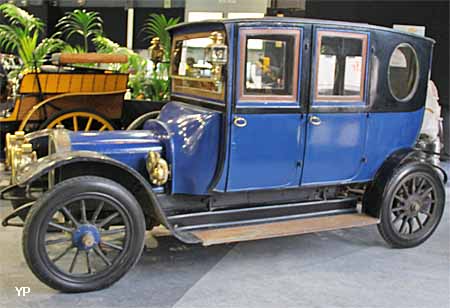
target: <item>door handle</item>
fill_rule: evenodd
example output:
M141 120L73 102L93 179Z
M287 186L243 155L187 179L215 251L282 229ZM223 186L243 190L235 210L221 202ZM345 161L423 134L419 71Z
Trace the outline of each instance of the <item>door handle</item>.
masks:
M235 117L233 121L233 124L236 126L241 128L247 126L247 120L245 118L241 117Z
M317 126L321 125L321 119L319 117L315 116L310 116L309 121L312 125Z

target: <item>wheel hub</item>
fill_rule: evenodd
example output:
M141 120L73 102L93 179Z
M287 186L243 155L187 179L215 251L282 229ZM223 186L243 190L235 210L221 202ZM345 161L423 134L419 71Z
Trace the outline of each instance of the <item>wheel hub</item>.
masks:
M74 246L82 250L89 250L100 243L100 233L96 226L89 224L83 224L74 231L72 238L72 242Z
M409 216L412 217L417 216L422 208L422 203L423 203L420 197L413 195L407 199L406 209Z

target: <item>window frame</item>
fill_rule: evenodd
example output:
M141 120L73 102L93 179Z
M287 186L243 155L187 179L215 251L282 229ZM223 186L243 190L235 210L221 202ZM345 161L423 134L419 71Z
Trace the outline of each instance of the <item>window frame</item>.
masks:
M366 78L368 67L368 55L369 51L368 49L369 33L347 30L325 29L318 29L316 33L314 68L314 90L313 101L318 103L333 102L343 103L347 102L356 103L354 102L365 103L365 95L367 83L367 78ZM320 63L320 49L322 45L322 36L334 37L351 38L360 39L362 42L362 63L359 96L349 95L319 95L318 90L319 67Z
M169 70L169 74L172 80L171 83L171 90L172 94L179 95L189 95L195 97L207 99L224 103L225 97L225 89L227 84L228 74L224 77L222 91L219 93L213 92L199 88L196 88L176 85L176 80L189 80L190 77L175 75L172 70L174 65L175 65L174 52L177 42L180 41L199 38L208 38L212 31L208 31L204 32L199 32L184 34L175 35L172 40L171 47L171 62ZM224 35L225 39L225 43L228 47L228 40L225 31L217 30ZM204 80L200 78L196 78L195 80L201 82L201 81L210 82L209 78ZM228 58L227 62L230 60L228 52Z
M396 101L401 102L406 102L411 100L415 95L417 91L418 86L420 77L420 64L416 49L408 42L403 42L396 45L392 51L390 55L388 64L387 73L387 81L389 90L391 95ZM413 53L416 67L416 73L414 77L414 84L407 96L400 98L395 95L392 88L391 77L391 63L394 53L398 50L401 52L399 48L406 47L410 48Z
M240 29L239 38L239 90L238 101L243 102L259 103L262 102L273 102L294 103L298 101L299 93L299 66L301 53L300 48L300 37L302 33L302 28L295 29L291 28L273 28L269 29L265 28L253 28L251 29ZM260 37L267 36L269 40L272 35L283 36L291 36L294 40L292 53L293 57L293 77L291 81L292 94L287 95L283 94L271 94L269 95L264 93L258 94L245 94L245 84L246 80L245 76L246 70L247 40L252 38L252 36L258 36L258 39L265 39Z

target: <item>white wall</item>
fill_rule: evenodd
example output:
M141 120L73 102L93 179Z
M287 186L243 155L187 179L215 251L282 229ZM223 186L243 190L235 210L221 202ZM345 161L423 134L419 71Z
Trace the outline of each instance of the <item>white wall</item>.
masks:
M267 6L269 2L270 5L270 0L248 0L246 1L238 0L186 0L185 5L185 20L189 22L189 12L211 12L222 13L222 17L225 18L228 16L228 13L260 13L261 18L266 12ZM209 19L207 14L205 14L206 19Z

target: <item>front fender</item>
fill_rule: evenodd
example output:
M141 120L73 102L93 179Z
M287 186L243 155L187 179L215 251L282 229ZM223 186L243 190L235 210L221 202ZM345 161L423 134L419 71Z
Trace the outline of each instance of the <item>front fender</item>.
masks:
M35 162L24 167L17 177L17 184L8 187L1 192L0 198L4 199L6 194L14 190L19 190L28 187L35 181L57 168L74 166L76 170L80 170L83 175L95 175L107 177L121 184L129 190L133 189L137 191L140 196L138 198L145 214L154 213L159 222L163 224L180 240L187 243L195 241L187 235L177 233L169 222L150 183L140 173L121 162L96 152L86 151L71 151L55 153L42 158ZM95 174L91 173L93 166L95 169ZM112 178L111 174L115 175Z
M16 178L16 182L18 186L25 186L27 183L32 182L38 178L57 168L70 164L78 162L99 162L111 164L122 168L132 172L138 173L124 164L99 153L90 151L71 151L69 152L58 152L44 157L33 163L27 165L22 169L21 169Z

